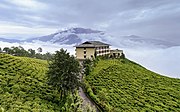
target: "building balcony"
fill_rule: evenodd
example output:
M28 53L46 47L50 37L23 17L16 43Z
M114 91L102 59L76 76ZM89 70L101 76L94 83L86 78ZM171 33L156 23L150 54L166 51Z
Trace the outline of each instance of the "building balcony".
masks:
M96 49L97 52L102 51L110 51L110 49Z

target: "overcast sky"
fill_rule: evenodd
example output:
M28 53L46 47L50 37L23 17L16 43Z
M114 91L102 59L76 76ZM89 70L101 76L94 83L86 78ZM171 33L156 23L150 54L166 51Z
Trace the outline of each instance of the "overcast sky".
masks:
M5 37L16 38L18 37L25 38L44 35L48 34L53 33L60 29L72 27L80 27L91 28L105 31L111 34L116 36L129 35L136 35L141 36L147 38L156 38L170 41L179 43L180 41L180 4L180 0L0 0L0 37Z

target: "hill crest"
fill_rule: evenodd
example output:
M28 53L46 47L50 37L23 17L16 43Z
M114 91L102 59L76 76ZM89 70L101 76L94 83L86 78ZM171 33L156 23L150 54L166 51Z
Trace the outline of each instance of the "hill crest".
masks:
M179 95L180 87L180 79L171 78L160 75L148 70L140 65L126 59L112 59L108 60L99 60L95 67L92 68L90 74L85 77L86 91L93 100L99 105L101 105L104 110L103 111L113 112L126 111L134 111L132 112L141 111L180 111L180 93Z

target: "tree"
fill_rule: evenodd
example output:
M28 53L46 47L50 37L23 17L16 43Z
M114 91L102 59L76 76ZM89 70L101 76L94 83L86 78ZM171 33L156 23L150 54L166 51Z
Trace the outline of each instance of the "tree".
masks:
M74 94L76 89L80 88L79 87L79 78L80 68L79 63L75 58L74 56L70 56L70 55L66 50L60 49L60 51L56 51L56 52L53 57L49 63L49 70L47 74L48 80L48 84L52 85L54 87L59 91L61 95L61 99L64 98L66 98L67 95L71 93Z
M20 56L21 52L21 48L20 50L19 47L13 47L15 46L11 47L11 54L13 55Z
M29 55L28 51L26 51L22 46L18 46L20 47L17 47L19 57L20 56L28 56Z
M28 49L28 51L30 55L30 57L34 57L36 53L35 50L31 49Z
M0 54L2 51L1 46L0 48Z
M47 52L46 54L43 54L43 59L48 60L52 59L53 55L51 53Z
M125 54L123 52L120 57L121 59L125 59Z
M5 52L9 54L11 49L8 47L6 47L2 50Z
M84 74L89 75L91 71L92 61L89 59L87 59L83 61Z
M42 48L40 47L36 50L40 53L42 52Z

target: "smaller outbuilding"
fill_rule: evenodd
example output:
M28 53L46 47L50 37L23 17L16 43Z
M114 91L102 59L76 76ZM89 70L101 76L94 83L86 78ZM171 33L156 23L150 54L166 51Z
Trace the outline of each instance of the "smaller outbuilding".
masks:
M120 58L123 54L123 50L116 49L114 50L110 50L110 52L109 57L112 58Z

